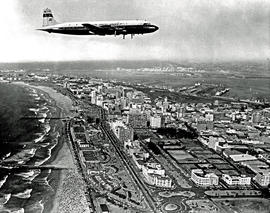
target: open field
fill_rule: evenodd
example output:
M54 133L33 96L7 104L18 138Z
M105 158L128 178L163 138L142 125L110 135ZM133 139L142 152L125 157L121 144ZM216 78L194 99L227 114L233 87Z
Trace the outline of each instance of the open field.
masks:
M177 160L180 160L191 159L194 157L192 156L188 153L186 151L180 150L168 150L167 152L174 158Z
M269 201L268 199L260 198L231 198L229 199L213 199L214 203L218 205L220 207L226 212L230 212L247 213L269 213L270 211Z

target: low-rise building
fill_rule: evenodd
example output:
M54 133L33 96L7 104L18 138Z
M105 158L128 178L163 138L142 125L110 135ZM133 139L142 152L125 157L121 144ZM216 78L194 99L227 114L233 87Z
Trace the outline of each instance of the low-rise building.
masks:
M232 176L227 174L223 174L222 176L222 180L226 182L226 184L231 185L231 186L234 185L250 185L251 183L251 177L243 176L245 175L239 176Z
M220 137L216 137L210 136L209 138L208 147L211 149L217 150L217 148L220 142L221 143L225 143L225 140L224 139Z
M212 173L205 174L202 169L193 169L191 172L191 178L194 183L200 186L209 186L218 185L219 181L219 177L216 174Z
M209 130L213 130L213 121L210 121L204 118L205 117L201 117L197 119L196 124L197 129L199 132L202 131Z
M238 154L234 155L230 155L230 157L234 162L238 162L247 161L257 160L258 159L254 156L247 154Z
M240 163L244 166L245 166L255 173L256 173L256 176L253 178L255 182L257 182L260 186L265 187L269 185L270 183L270 168L268 164L262 161L258 160L253 160L255 161L248 161Z
M170 177L166 175L162 176L155 174L147 173L145 176L145 177L150 184L159 187L171 188L172 186L172 179Z
M162 168L160 164L154 163L148 163L143 166L142 167L142 171L143 175L149 184L159 187L171 188L172 186L172 180L169 176L165 174L165 170Z
M270 173L269 171L267 172L263 172L257 173L257 174L254 178L254 179L259 185L263 187L267 187L270 183Z

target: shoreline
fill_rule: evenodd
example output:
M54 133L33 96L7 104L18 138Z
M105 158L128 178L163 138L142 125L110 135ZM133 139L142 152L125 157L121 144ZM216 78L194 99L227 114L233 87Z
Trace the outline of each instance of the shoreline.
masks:
M54 170L52 169L51 173L48 177L48 181L50 185L54 191L54 194L43 201L44 206L43 213L51 213L58 212L59 202L59 191L61 191L62 186L64 182L64 179L67 173L67 170L72 170L76 169L75 161L74 160L69 147L66 141L67 137L65 133L65 125L63 121L59 120L50 120L50 126L56 125L55 132L59 132L60 136L59 136L57 145L51 150L51 155L49 159L41 165L50 166L54 166L61 169L59 170ZM71 104L69 106L65 101L61 101L61 97L65 95L59 93L51 87L33 85L22 82L15 84L36 89L38 92L43 93L46 97L52 101L51 105L57 110L51 115L55 117L70 116L71 114L69 110L72 108L73 101L69 97L65 96L68 100L69 99Z
M44 164L45 165L53 166L59 169L52 169L51 173L48 177L48 181L53 190L53 194L47 195L43 202L44 208L42 213L64 213L68 212L85 213L90 213L89 202L88 204L87 190L87 186L83 178L78 169L76 160L74 152L66 134L62 134L65 132L65 127L63 122L58 120L51 119L50 122L59 122L55 130L60 132L60 136L58 139L58 144L52 149L51 156ZM68 96L49 86L42 86L27 84L21 81L20 85L28 86L41 91L49 96L56 108L59 108L61 117L74 117L72 110L74 106L74 101Z
M44 204L44 208L43 213L53 213L59 211L59 204L60 194L59 192L63 186L65 177L67 173L66 169L67 170L72 169L77 169L74 162L69 148L66 141L67 139L64 128L66 127L63 121L54 120L49 122L57 122L55 131L58 131L60 135L57 145L52 149L51 157L43 164L63 168L60 170L52 170L52 171L48 178L49 183L55 192L52 197L49 198ZM48 95L51 100L53 100L53 104L56 108L57 112L56 113L56 117L61 117L65 115L66 116L70 115L67 109L65 111L60 105L59 100L52 92L58 92L53 89L49 87L39 86L35 86L29 85L43 92Z

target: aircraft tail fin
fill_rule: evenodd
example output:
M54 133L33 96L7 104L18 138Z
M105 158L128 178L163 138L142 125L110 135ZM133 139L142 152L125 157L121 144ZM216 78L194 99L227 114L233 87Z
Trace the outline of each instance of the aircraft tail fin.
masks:
M44 8L43 15L43 24L42 26L44 27L53 25L57 24L57 23L53 16L51 9L47 8L45 10Z

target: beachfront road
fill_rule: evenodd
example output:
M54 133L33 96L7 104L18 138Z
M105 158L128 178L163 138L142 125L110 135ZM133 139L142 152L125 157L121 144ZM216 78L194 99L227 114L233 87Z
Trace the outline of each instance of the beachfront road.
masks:
M155 202L150 193L132 166L130 161L128 157L126 155L119 147L120 142L118 140L110 129L106 123L102 122L100 126L100 127L103 132L108 138L114 147L120 158L124 164L126 168L129 172L136 184L144 195L149 206L152 210L154 212L160 212L160 210L156 208Z

